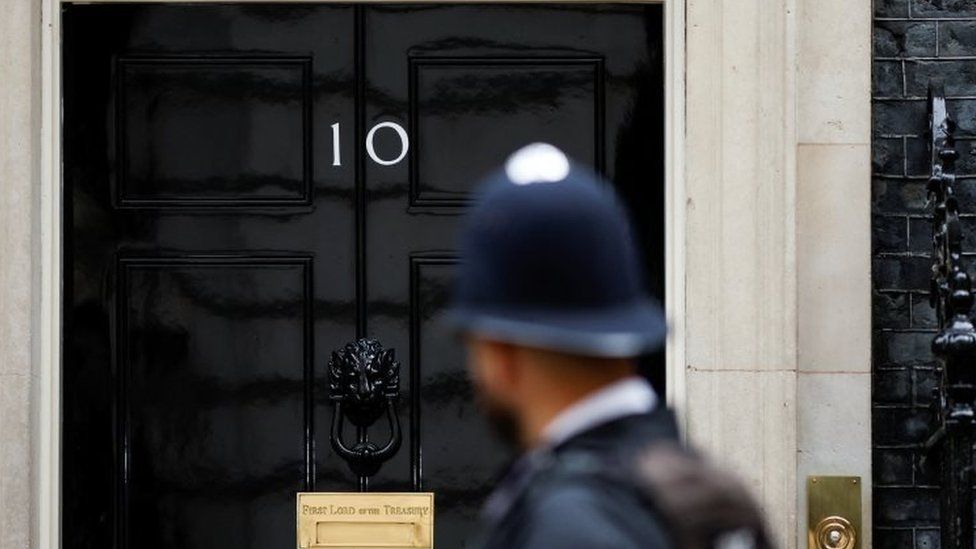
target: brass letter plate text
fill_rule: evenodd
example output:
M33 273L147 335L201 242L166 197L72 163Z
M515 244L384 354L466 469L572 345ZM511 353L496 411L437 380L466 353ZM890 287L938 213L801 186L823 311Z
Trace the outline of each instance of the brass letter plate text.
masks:
M434 498L432 493L328 493L318 492L314 493L299 493L297 497L297 531L298 547L302 549L314 549L319 548L342 549L370 548L375 549L433 549Z

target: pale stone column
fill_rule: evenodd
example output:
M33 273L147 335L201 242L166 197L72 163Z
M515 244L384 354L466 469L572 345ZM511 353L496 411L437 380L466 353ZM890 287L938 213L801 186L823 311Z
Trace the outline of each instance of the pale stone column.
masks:
M795 547L796 511L797 292L794 224L796 169L795 108L795 8L793 0L687 0L686 250L685 298L687 303L685 341L687 388L684 406L688 432L692 443L705 448L713 458L741 473L760 497L778 546Z
M809 474L862 475L865 547L870 546L870 67L871 2L792 0L688 0L687 21L686 237L685 314L686 395L683 402L689 437L715 458L742 473L759 495L781 547L806 547L805 480Z
M797 407L798 425L798 499L800 547L805 547L806 515L806 478L810 475L862 476L862 547L871 547L871 163L871 56L872 10L871 1L829 0L797 0L798 67L797 88L797 217L798 355Z
M33 236L36 190L39 184L40 78L40 3L33 0L4 0L1 6L4 15L0 20L0 112L0 359L0 500L0 549L25 549L31 545L33 499L32 494L32 459L31 428L32 392L36 386L36 373L32 368L34 320L33 316L35 260Z

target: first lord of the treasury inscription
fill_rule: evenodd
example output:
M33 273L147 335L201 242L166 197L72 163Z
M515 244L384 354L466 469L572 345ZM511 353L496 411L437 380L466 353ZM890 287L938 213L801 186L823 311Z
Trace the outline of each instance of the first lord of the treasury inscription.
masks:
M297 500L298 547L302 549L326 548L335 549L348 549L368 547L375 549L399 549L404 548L433 549L433 529L434 497L432 493L298 493Z

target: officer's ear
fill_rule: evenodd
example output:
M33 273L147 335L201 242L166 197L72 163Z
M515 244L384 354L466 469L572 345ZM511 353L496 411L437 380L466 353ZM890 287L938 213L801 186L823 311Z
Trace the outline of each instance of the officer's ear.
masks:
M492 342L493 350L493 354L495 358L496 374L507 393L511 394L513 390L519 383L522 377L521 364L519 350L516 346L503 342Z
M468 367L471 378L480 389L495 397L508 394L512 386L515 374L515 359L512 347L507 344L474 335L469 335L466 340L466 346L468 353Z
M508 343L489 339L479 339L475 346L479 355L476 366L480 371L474 374L481 378L482 383L488 387L498 397L510 396L520 380L520 364L518 348Z

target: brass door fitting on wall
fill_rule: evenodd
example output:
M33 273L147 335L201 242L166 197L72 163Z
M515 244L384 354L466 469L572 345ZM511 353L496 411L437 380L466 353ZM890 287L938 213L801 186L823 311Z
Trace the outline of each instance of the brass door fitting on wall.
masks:
M808 549L860 549L862 529L861 500L861 477L825 476L809 476L807 482L808 522Z

